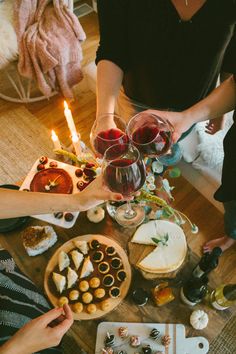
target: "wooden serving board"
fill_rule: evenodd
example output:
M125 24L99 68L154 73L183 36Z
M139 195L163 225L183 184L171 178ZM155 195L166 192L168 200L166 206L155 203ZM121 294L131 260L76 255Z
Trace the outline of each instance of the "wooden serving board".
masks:
M180 324L143 323L136 323L114 322L103 322L98 325L97 332L96 349L94 354L100 354L104 346L104 342L107 332L115 335L115 344L113 348L116 352L123 350L129 354L141 353L142 346L150 345L153 352L160 351L164 354L206 354L209 349L209 343L207 339L202 337L185 338L185 329L184 325ZM127 327L129 332L129 336L136 335L140 336L141 344L138 348L132 348L129 343L130 341L129 337L125 339L121 339L118 334L119 327ZM172 338L169 347L164 347L161 343L161 337L164 335L168 335ZM150 338L149 339L149 334L154 327L161 333L156 341Z
M31 215L35 218L64 228L69 228L73 227L79 214L79 212L73 212L71 213L74 217L72 221L65 221L64 216L60 219L56 218L53 214ZM72 180L73 184L73 189L72 194L74 193L78 193L79 191L76 185L80 178L76 177L75 172L78 167L75 167L71 165L55 160L48 158L48 161L46 165L45 163L45 168L49 168L49 164L52 160L57 162L57 168L60 168L65 170L70 176ZM34 176L38 171L37 170L37 165L39 164L39 160L40 159L36 160L28 174L22 184L20 188L20 190L26 189L30 189L30 184Z
M102 311L99 307L94 314L88 314L85 310L78 314L77 313L73 313L75 320L89 320L99 318L105 315L117 307L127 295L130 286L132 274L131 269L126 252L124 250L119 244L108 237L101 235L94 234L85 235L76 237L68 241L59 248L54 254L49 261L45 271L44 282L44 288L47 295L51 303L56 307L58 306L58 300L60 297L60 295L56 296L54 294L51 290L49 284L49 280L53 271L58 263L58 256L61 251L68 253L75 248L73 241L86 241L88 242L93 239L97 239L101 244L108 246L113 246L121 259L123 264L123 268L126 272L127 276L124 282L120 286L121 295L117 298L110 298L111 305L108 311ZM87 278L82 279L86 280Z

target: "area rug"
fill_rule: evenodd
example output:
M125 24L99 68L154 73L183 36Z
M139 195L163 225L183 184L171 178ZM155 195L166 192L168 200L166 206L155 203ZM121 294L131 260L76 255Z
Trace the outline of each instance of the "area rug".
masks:
M226 325L218 337L211 343L210 348L209 354L235 354L236 352L236 316L233 316L229 322Z
M50 138L50 131L45 128L36 117L31 114L24 106L16 109L0 114L0 173L0 184L11 184L23 180L35 161L42 155L53 156L53 145Z

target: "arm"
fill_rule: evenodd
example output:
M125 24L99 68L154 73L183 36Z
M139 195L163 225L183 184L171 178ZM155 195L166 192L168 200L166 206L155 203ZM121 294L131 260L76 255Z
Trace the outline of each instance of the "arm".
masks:
M114 113L115 107L115 103L122 83L123 75L123 70L119 66L112 62L107 60L103 60L98 63L97 68L97 93L96 91L97 97L97 118L105 113Z
M223 115L217 118L211 119L206 123L206 128L205 132L209 134L213 135L224 128L225 116ZM220 83L222 83L229 78L232 74L228 73L222 71L220 74Z
M153 110L149 110L149 111L169 120L172 124L175 130L173 140L177 141L182 134L186 131L194 124L201 121L204 121L210 118L213 119L218 117L234 109L236 104L236 85L233 76L228 79L214 90L213 90L211 94L204 99L188 109L182 112L170 112Z
M117 201L123 198L121 194L111 192L104 187L102 177L103 176L99 176L88 186L81 192L74 194L52 194L33 192L18 191L0 188L0 198L1 202L0 219L39 214L46 214L61 211L84 211L96 206L104 202L104 200L112 200Z
M64 335L69 329L73 323L73 318L72 313L68 305L64 305L64 308L56 308L34 319L29 322L15 333L15 335L2 346L0 348L0 354L30 354L52 347L58 346L61 340ZM54 321L57 320L57 324L54 326L52 326L52 321Z

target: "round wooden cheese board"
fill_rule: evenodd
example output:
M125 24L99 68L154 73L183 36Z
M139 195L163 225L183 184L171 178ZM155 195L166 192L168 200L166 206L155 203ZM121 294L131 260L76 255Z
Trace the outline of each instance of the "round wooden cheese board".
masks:
M107 311L102 311L100 307L99 308L99 303L95 303L97 307L97 311L93 314L89 314L86 310L86 305L81 313L77 313L73 312L74 319L77 320L87 320L96 319L104 316L108 313L116 308L122 301L126 296L128 292L130 286L132 274L131 269L127 255L123 248L116 242L110 238L102 235L92 234L87 235L79 236L72 239L68 241L59 248L54 254L49 261L45 271L44 282L44 288L47 295L51 303L56 307L58 306L58 302L60 297L66 295L62 294L56 293L54 284L52 282L52 274L55 270L58 264L58 256L61 251L68 253L77 247L75 247L74 241L84 241L88 242L94 239L98 240L102 244L100 245L111 246L115 248L117 256L121 259L122 263L122 267L126 273L126 278L120 285L120 296L116 298L109 298L110 306ZM98 273L94 274L93 273L87 278L82 279L87 280L95 275L99 277ZM81 268L81 266L78 270L78 275ZM101 277L105 275L102 273ZM72 310L73 311L73 306L71 306ZM78 286L75 288L78 289ZM74 290L74 288L70 290Z

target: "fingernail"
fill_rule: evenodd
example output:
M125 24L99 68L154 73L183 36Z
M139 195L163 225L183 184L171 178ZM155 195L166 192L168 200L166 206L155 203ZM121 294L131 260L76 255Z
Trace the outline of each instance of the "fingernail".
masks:
M117 200L121 200L122 198L122 196L118 195L116 195L115 198Z

